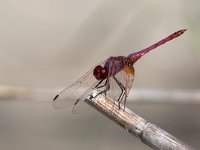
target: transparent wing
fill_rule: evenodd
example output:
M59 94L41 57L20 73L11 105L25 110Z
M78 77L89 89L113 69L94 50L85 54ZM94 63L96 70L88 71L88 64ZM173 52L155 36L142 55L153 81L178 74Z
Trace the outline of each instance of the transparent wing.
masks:
M93 76L93 71L95 67L95 66L92 68L77 81L62 91L56 95L53 101L53 106L56 108L62 108L74 105L73 112L74 113L78 113L88 109L88 107L86 106L89 106L82 101L86 98L85 97L89 96L91 92L92 92L96 85L99 81ZM103 61L97 64L98 65L104 65L106 60Z
M125 90L124 93L125 91L123 98L122 96L122 100L124 103L125 104L130 90L132 86L132 84L134 80L134 68L131 66L125 66L122 70L115 75L115 78L124 86ZM122 92L121 88L120 87L113 77L111 77L109 78L110 90L106 92L107 96L112 97L116 102L120 96L120 95Z
M122 70L118 76L120 76L117 78L122 79L119 81L122 81L123 86L124 84L125 90L125 99L127 98L133 83L134 79L135 70L133 66L125 66L123 70Z
M113 99L113 100L117 101L120 95L121 91L120 87L119 86L116 82L112 76L109 78L109 82L108 83L110 87L108 91L106 91L106 96L108 96L108 97Z

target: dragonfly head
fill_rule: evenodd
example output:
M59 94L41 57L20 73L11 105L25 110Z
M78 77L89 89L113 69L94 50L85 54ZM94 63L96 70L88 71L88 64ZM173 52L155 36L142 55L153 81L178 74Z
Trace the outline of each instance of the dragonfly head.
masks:
M108 74L108 70L105 68L99 65L94 68L93 73L94 77L98 80L103 80L107 78Z

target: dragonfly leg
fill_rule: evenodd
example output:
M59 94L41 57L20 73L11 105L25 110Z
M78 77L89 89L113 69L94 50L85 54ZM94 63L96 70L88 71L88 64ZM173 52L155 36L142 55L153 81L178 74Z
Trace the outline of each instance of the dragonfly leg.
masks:
M114 79L120 88L121 89L121 93L117 101L118 102L119 110L120 108L120 104L123 99L123 98L125 95L125 88L123 84L118 80L117 79L117 78L113 76ZM124 105L124 107L125 107L125 106Z
M94 87L98 89L106 86L107 82L107 78L104 84L100 86L100 84L105 80L102 80Z
M98 89L104 87L106 85L107 81L106 79L106 81L103 85L99 86L104 80L102 80L94 87ZM79 99L77 99L74 104L75 105L81 100ZM95 97L92 98L94 98L100 94L104 93L103 92L99 92ZM105 94L106 96L106 93Z
M104 80L102 80L94 87L98 89L103 87L106 86L107 83L107 78L104 84L103 85L99 86ZM106 97L106 92L107 90L104 90L100 92L95 97L92 97L93 98L97 97L100 94L104 93ZM80 99L78 99L75 101L74 105L76 105L80 101ZM109 90L109 89L108 89Z
M106 97L106 92L110 89L110 85L108 79L109 78L107 78L104 84L100 86L99 86L102 82L103 81L105 80L102 80L94 87L98 89L105 87L106 87L106 88L98 93L95 97L96 97L101 94L104 94Z

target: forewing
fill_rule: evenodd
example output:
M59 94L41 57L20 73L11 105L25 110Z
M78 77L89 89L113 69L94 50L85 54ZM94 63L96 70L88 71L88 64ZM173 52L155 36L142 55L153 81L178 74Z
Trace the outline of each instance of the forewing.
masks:
M73 112L75 113L80 111L81 113L81 110L78 110L78 107L80 105L84 105L83 106L84 107L80 106L79 109L85 110L86 107L87 109L87 105L85 105L86 104L82 102L85 98L85 97L89 96L91 92L92 92L94 87L95 87L98 82L93 75L93 71L95 67L95 66L92 68L77 81L62 91L58 94L56 96L53 101L53 106L56 108L63 108L65 107L74 105ZM98 65L104 65L105 63L105 61L103 61L97 64ZM77 108L75 108L76 106Z

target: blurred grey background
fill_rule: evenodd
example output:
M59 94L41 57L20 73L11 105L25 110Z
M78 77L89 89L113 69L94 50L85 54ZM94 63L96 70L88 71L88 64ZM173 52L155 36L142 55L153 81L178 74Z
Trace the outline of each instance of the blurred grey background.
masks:
M52 89L60 87L64 87L72 83L98 62L111 56L126 55L144 48L180 29L187 28L188 30L184 35L158 48L145 56L139 61L135 65L136 72L134 84L134 88L141 89L145 88L154 89L200 89L200 27L200 2L197 0L190 1L186 0L170 0L166 1L162 0L147 1L143 0L59 0L55 1L51 0L0 0L0 85L16 86L20 86L32 88L43 88ZM94 149L98 150L107 149L112 150L129 149L148 150L150 148L143 144L136 138L128 134L114 123L97 112L93 110L77 115L73 115L70 109L54 110L51 103L54 93L44 101L37 101L37 96L34 100L18 101L8 99L0 101L0 149L13 150L61 150ZM128 107L149 121L159 126L180 139L197 149L200 147L200 105L140 104L128 104Z

